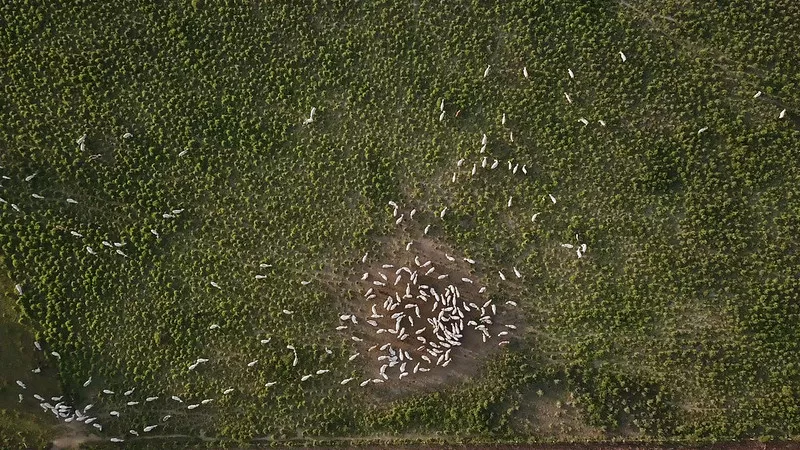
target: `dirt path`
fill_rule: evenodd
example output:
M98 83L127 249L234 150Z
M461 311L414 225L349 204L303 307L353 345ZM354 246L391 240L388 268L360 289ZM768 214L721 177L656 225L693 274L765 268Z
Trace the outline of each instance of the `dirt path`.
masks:
M338 442L345 448L407 450L443 450L447 449L462 450L614 450L800 450L800 442L777 442L763 443L756 441L733 442L699 445L628 443L568 443L509 445L469 444L447 444L391 445L390 441L398 439L436 439L442 436L405 435L401 436L341 437L318 438L323 441ZM190 440L199 439L205 442L217 442L214 438L206 436L195 437L180 434L129 437L134 440L186 439ZM265 437L252 439L253 445L262 445L266 442L274 444L285 444L295 447L305 441L302 437L277 440ZM72 438L65 438L64 443L79 444L83 442L101 440L95 436L79 436ZM54 449L71 449L79 447L59 446L60 439L54 442ZM311 450L322 450L330 447L309 447L302 447ZM221 448L237 449L234 447L224 447L224 441Z
M602 443L582 444L578 443L574 444L567 443L547 444L513 445L456 445L449 445L389 446L393 450L451 449L458 449L513 450L800 450L800 442L779 442L763 443L756 441L748 441L744 442L721 443L705 445L683 445L627 444ZM388 448L384 446L373 446L361 447L366 449L375 448Z

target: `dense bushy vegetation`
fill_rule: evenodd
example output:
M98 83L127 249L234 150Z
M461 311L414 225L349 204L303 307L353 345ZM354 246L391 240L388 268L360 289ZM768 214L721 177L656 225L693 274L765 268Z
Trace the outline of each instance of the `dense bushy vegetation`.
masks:
M800 226L798 146L800 4L789 0L718 4L584 1L444 2L371 2L358 8L344 2L314 1L302 6L269 2L134 2L10 2L0 7L0 166L0 198L0 251L10 278L25 288L18 305L24 319L55 358L64 393L101 414L122 407L119 420L104 419L102 436L115 436L173 414L157 433L234 441L355 438L468 439L515 441L576 438L727 439L762 436L789 437L800 434L800 285L796 233ZM434 391L418 391L379 403L369 388L337 381L365 371L348 359L354 344L333 330L338 313L354 301L355 263L366 250L378 255L395 234L388 200L416 205L424 222L448 205L448 217L434 223L433 238L479 260L475 275L491 281L494 298L518 302L518 329L512 346L490 358L478 377ZM529 395L535 388L555 385L578 410L585 434L519 426L549 395ZM133 408L99 391L126 389L162 398ZM502 161L499 169L468 176L473 163L481 164L480 134L490 136L486 156ZM511 289L492 275L507 267L518 266L526 276ZM194 411L178 410L168 396L216 401ZM590 250L581 260L558 244L573 241L577 232ZM299 384L298 377L323 366L335 374ZM508 160L528 166L527 176L504 169ZM449 181L460 157L467 160L456 184ZM125 242L123 258L100 242ZM186 367L200 356L213 360L193 372ZM314 124L301 125L312 106L319 109ZM296 346L301 364L293 367L289 343ZM446 99L446 118L439 122L439 99ZM185 208L175 219L161 214ZM74 142L86 133L84 151Z

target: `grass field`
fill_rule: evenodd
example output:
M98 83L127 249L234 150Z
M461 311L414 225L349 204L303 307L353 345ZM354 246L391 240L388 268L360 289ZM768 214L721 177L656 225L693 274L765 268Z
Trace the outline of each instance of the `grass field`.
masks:
M75 1L66 5L4 4L0 24L0 184L0 253L3 257L0 434L14 447L83 432L98 447L117 437L132 447L286 445L393 442L704 441L796 438L800 433L800 282L798 275L800 107L800 5L790 0L710 2L596 1L348 2L193 2ZM368 348L388 341L363 322L371 312L363 296L384 265L412 265L414 254L453 274L449 280L478 304L490 299L497 308L486 344L477 331L453 352L453 364L402 379L358 385L377 376L381 363ZM65 429L31 395L58 396L93 417L100 428L74 421ZM340 314L357 314L360 323L341 330ZM314 122L302 124L314 107Z

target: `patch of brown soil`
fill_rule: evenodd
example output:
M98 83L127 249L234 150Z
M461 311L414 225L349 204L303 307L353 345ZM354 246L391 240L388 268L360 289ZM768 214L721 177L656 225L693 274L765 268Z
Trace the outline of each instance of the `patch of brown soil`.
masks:
M538 436L553 436L559 439L599 440L604 436L601 431L585 424L581 418L579 410L575 407L572 395L560 384L549 383L534 386L524 395L524 399L520 402L522 406L513 420L513 426L522 434Z
M79 449L83 443L95 441L102 441L102 439L96 435L87 433L84 425L80 423L72 422L73 423L63 424L63 434L56 438L51 443L51 449L56 450Z
M498 342L510 339L515 330L505 328L506 320L505 305L496 305L496 314L491 313L491 305L486 305L493 290L488 286L484 293L479 292L481 288L489 285L488 277L482 273L480 261L470 264L461 253L423 233L424 223L408 220L409 212L405 211L405 221L397 226L397 234L382 240L380 255L370 255L365 262L356 265L350 290L358 292L356 301L346 307L346 312L357 317L358 323L341 322L349 327L341 332L363 339L358 345L362 358L366 359L366 373L371 378L380 378L379 371L386 361L378 361L380 347L388 343L392 348L407 351L413 358L406 370L410 374L399 381L396 373L383 383L367 385L382 400L390 400L410 393L435 389L442 384L466 380L477 374L484 360L499 349ZM416 285L411 286L411 295L416 296L418 286L428 286L442 295L450 284L458 289L460 301L477 306L465 313L464 322L481 318L480 308L485 306L484 313L492 316L491 323L486 324L490 337L483 343L482 333L469 326L465 326L460 346L453 346L450 353L451 362L445 367L437 366L435 357L429 356L434 364L423 364L431 372L412 374L412 370L423 354L418 336L429 342L434 338L428 319L433 319L438 311L431 311L431 304L415 299L404 299L403 306L414 321L409 337L401 341L397 335L388 332L376 333L380 329L386 330L395 328L395 320L390 316L400 310L386 311L383 304L391 297L398 303L406 293L411 271L417 271ZM375 297L365 301L366 293L371 289ZM371 317L373 304L381 318ZM418 334L413 332L424 326L428 328ZM508 336L496 337L502 331L509 332ZM360 278L365 273L369 275L365 281ZM433 273L427 273L430 268L434 268ZM439 275L448 275L440 280ZM366 320L374 320L371 325ZM409 241L412 245L406 250Z

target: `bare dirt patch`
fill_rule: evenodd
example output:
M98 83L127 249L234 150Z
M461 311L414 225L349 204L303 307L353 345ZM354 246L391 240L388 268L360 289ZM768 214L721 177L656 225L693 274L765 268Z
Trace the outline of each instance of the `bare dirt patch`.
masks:
M85 443L95 441L102 441L102 439L96 435L87 433L83 424L74 422L72 423L64 424L58 428L62 432L51 442L52 450L57 450L78 449Z
M349 327L340 331L362 339L358 344L360 352L365 361L367 375L372 379L380 379L381 366L387 365L386 358L378 359L386 345L411 357L406 363L405 370L409 374L401 379L394 372L382 383L369 383L370 387L383 402L412 393L433 390L443 384L466 380L476 375L485 359L501 348L497 345L502 341L510 340L515 330L505 327L507 316L505 305L497 304L490 300L492 289L479 261L469 262L462 253L424 233L425 222L409 219L410 211L403 211L404 219L397 227L396 235L381 239L380 252L357 264L348 290L357 292L356 300L347 306L347 312L356 316L358 324L342 320L341 326ZM447 366L437 365L438 356L432 354L430 342L438 343L431 321L442 320L441 307L437 309L432 296L428 300L418 297L421 291L434 292L443 296L448 290L457 292L457 301L466 305L461 318L464 327L459 345L444 344L443 351L449 350ZM412 373L418 362L430 372ZM484 333L474 328L484 323L487 336L484 343ZM398 327L396 320L399 312L407 312ZM432 360L429 364L422 355ZM497 337L502 332L507 335Z
M573 395L564 388L563 384L546 383L533 386L525 395L525 399L521 403L521 407L513 422L514 427L521 433L532 435L549 435L556 436L560 439L598 440L603 438L603 433L599 430L589 426L581 420L580 411L575 407Z

